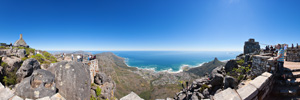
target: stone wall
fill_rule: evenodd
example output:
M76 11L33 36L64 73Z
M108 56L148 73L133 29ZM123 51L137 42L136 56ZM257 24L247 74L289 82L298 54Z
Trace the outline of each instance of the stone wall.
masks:
M271 56L255 55L253 55L252 62L251 70L250 73L251 77L255 77L260 75L265 72L269 72L273 73L276 72L276 60L275 62Z
M90 61L89 65L90 67L90 71L91 83L94 83L94 78L97 72L98 73L99 72L98 61L98 59L96 59L91 61Z
M274 82L275 82L274 75L270 73L266 72L264 72L264 73L257 77L249 83L246 85L236 90L229 88L214 95L213 98L215 100L262 100L266 99L267 95L270 94L273 88Z
M293 47L295 48L288 48L286 52L286 61L300 62L298 61L300 61L300 48Z

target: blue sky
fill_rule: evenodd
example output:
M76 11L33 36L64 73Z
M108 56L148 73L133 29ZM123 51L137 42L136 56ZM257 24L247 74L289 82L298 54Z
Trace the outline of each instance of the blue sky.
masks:
M13 43L19 38L19 34L22 33L25 40L31 47L43 50L165 50L220 51L236 51L243 50L243 43L250 38L254 38L261 43L266 44L288 43L289 44L299 42L300 32L300 0L84 0L80 1L76 0L0 0L0 42Z

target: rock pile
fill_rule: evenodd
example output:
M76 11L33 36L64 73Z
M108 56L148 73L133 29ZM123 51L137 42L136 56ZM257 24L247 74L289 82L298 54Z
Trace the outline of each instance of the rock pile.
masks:
M226 76L223 66L222 66L215 68L211 73L210 77L208 76L202 77L193 81L194 82L190 85L189 86L187 81L186 86L182 85L183 89L183 90L176 94L177 95L173 98L176 100L193 100L208 99L212 97L210 96L223 90L223 88L236 88L238 84L236 80L233 78L229 76Z

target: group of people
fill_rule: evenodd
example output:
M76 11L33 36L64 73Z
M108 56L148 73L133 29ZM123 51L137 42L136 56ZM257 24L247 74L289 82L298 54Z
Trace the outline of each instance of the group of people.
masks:
M84 57L81 53L81 55L77 55L77 62L83 62ZM92 55L88 55L87 60L90 61L96 59L96 58L95 54L94 56ZM72 54L71 53L72 61L74 60L74 55Z

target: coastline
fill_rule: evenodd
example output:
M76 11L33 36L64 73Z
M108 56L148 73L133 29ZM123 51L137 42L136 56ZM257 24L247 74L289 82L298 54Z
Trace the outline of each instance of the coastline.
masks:
M193 66L186 64L182 64L179 69L178 71L175 71L171 68L164 70L159 70L159 71L155 69L157 68L142 68L134 66L131 66L127 63L129 62L129 58L124 58L124 63L129 67L133 67L138 69L139 70L151 71L157 73L163 72L168 73L179 73L184 72L182 71L186 68L191 69L189 68L201 67L203 64L213 61L213 60L206 62L201 63L195 66ZM231 59L227 59L229 60L222 60L221 62L225 63Z

